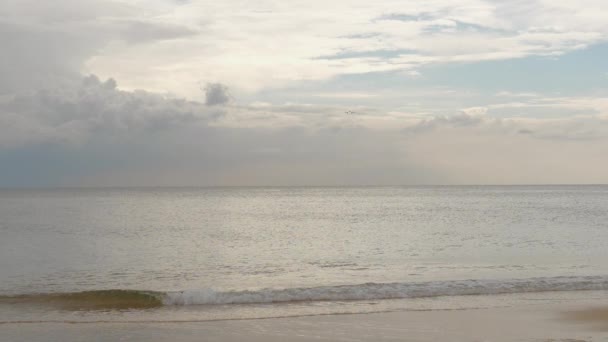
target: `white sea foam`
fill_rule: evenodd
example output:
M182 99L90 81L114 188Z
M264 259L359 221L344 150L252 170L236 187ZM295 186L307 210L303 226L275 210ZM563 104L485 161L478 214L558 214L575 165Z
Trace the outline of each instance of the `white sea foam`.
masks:
M581 276L579 277L557 277L518 279L468 280L393 283L369 283L354 285L326 286L302 288L268 289L240 291L217 291L210 289L205 289L167 292L163 299L165 305L194 305L280 303L303 301L343 301L412 298L448 296L506 294L535 292L564 291L608 290L608 276Z

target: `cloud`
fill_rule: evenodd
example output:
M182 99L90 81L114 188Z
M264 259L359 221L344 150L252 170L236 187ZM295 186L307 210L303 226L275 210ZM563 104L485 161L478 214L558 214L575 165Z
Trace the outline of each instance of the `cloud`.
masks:
M169 23L160 23L141 21L132 21L124 23L124 28L121 28L121 35L128 43L133 44L148 43L153 42L187 37L196 35L198 31L188 27Z
M298 81L317 80L321 81L344 75L376 72L414 70L434 65L520 58L533 56L554 57L604 41L608 38L608 27L601 18L608 15L595 1L588 0L581 3L569 1L532 3L465 0L456 5L453 1L415 2L406 4L390 0L376 2L358 1L338 1L329 10L324 2L310 1L306 6L296 5L286 8L270 3L245 5L231 1L211 4L194 2L164 9L165 15L145 18L146 23L179 25L185 34L175 41L161 41L145 46L112 45L102 51L87 63L88 70L109 77L128 80L122 83L131 88L145 88L171 78L180 78L172 90L186 96L197 96L197 81L209 82L220 79L229 84L233 90L252 92L268 88L284 87ZM117 72L115 66L126 64L131 67ZM148 73L151 67L156 67L158 72ZM596 11L588 10L595 5Z
M31 90L46 86L51 86L77 76L82 62L92 54L95 50L104 44L94 37L85 37L79 32L66 32L60 29L52 28L41 28L20 24L11 24L0 20L0 41L2 41L2 58L0 62L0 94L4 94Z
M209 106L213 106L227 104L230 100L230 96L229 92L228 87L220 83L209 83L204 87L205 95L205 104Z
M483 79L495 79L473 68L441 78L433 74L437 66L472 65L476 62L540 56L542 61L607 40L606 8L600 0L513 2L476 0L419 2L353 0L331 3L315 0L286 7L274 2L257 3L176 1L140 1L6 0L0 6L0 75L0 185L243 185L483 183L551 182L606 182L608 127L608 101L601 89L588 92L550 93L542 83L533 93L517 86L527 80L509 69L496 87L484 87ZM558 63L542 70L553 75L563 71ZM540 69L507 64L521 73ZM602 49L593 52L588 64L596 63ZM219 80L225 83L210 83L202 94L198 84ZM594 70L581 70L582 81Z
M120 91L112 78L104 81L91 74L68 87L44 89L3 100L0 107L0 186L117 185L219 185L256 184L261 185L354 184L377 183L377 171L383 174L383 183L400 183L406 170L408 179L425 180L432 172L421 170L403 158L399 143L400 135L353 126L325 123L320 127L324 110L305 105L263 106L214 108L202 103L173 98L143 91ZM289 117L304 117L308 113L315 113L318 118L285 125L279 124ZM264 125L250 125L260 118Z
M437 16L430 13L423 12L423 13L414 14L400 13L392 13L384 14L376 18L375 20L389 20L409 22L410 21L422 21L431 20Z
M0 127L0 148L10 146L33 143L82 143L92 139L113 139L132 136L142 132L161 131L178 126L211 120L217 117L220 113L208 111L202 104L181 99L174 99L143 91L130 92L118 90L116 80L110 79L102 82L93 74L78 81L74 81L68 86L41 89L28 94L20 94L0 102L0 118L3 123Z
M487 122L493 119L489 119L485 117L488 108L480 107L473 107L471 108L463 109L460 113L449 115L440 115L422 119L417 123L404 129L405 133L417 132L418 133L436 129L443 127L470 127L479 125Z
M568 142L593 142L601 145L608 143L608 120L603 119L595 116L589 116L585 117L567 118L548 120L518 120L520 129L516 133L527 135L536 139L549 140Z
M490 116L486 107L472 107L450 115L435 115L428 118L423 118L418 121L406 126L402 131L406 136L419 135L431 135L435 132L468 132L472 134L485 135L489 134L496 138L501 137L506 141L513 139L513 135L520 135L539 140L549 140L565 142L577 142L594 141L601 144L608 144L608 120L602 116L594 115L589 115L569 117L549 118L512 117L502 118Z
M142 46L174 39L195 36L198 32L195 27L186 26L176 22L166 21L155 17L163 11L150 6L143 11L132 4L119 1L90 0L85 2L73 0L58 0L51 3L28 0L7 0L0 3L0 41L2 41L2 58L0 62L0 94L16 93L44 87L50 87L79 77L83 70L86 62L113 44L125 47L135 45Z
M37 185L303 185L483 183L536 182L572 182L578 179L597 182L606 180L605 174L594 171L608 166L602 157L608 136L608 121L600 116L557 119L495 118L487 107L467 107L454 114L426 117L413 113L384 112L373 108L357 108L358 115L346 115L344 107L294 103L281 105L259 103L243 106L228 103L220 107L148 92L120 90L113 79L102 80L93 75L76 80L68 86L44 89L3 99L0 105L0 186ZM549 177L543 175L548 167L558 168ZM565 104L574 99L560 99Z

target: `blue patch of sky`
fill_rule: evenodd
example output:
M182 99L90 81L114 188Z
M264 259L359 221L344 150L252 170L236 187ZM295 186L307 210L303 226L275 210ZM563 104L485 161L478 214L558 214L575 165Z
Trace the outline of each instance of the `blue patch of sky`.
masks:
M505 90L515 92L557 93L565 95L579 95L603 88L608 88L608 78L605 74L608 70L608 44L602 44L554 57L535 56L517 59L490 61L471 63L460 63L431 66L421 69L422 82L456 88L470 88L488 91L498 91Z
M463 63L435 64L418 69L421 75L417 77L393 71L341 75L331 79L322 81L302 81L288 88L265 90L242 100L247 101L263 101L278 104L288 102L334 105L363 106L431 112L453 111L470 106L484 106L497 103L516 102L529 102L534 100L527 97L496 96L499 92L522 93L533 93L543 96L602 96L608 93L608 44L601 44L559 56L553 57L541 57L537 56L517 59ZM535 117L560 117L579 114L594 114L593 110L584 108L564 110L549 106L536 107L493 109L491 114L499 117L522 116ZM333 93L359 93L370 96L348 98L318 96ZM446 94L450 89L456 93Z
M420 77L412 77L396 71L341 75L329 80L308 85L317 89L368 90L378 90L429 87L440 87L452 89L471 89L479 92L492 93L501 91L546 93L551 94L574 95L588 94L597 90L608 89L608 44L600 44L558 56L550 57L536 56L514 59L459 63L434 64L419 68Z

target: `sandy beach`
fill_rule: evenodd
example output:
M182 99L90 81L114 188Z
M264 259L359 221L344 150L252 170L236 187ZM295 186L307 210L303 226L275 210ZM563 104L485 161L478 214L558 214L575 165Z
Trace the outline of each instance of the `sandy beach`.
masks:
M202 341L394 341L569 341L608 341L608 301L597 301L593 304L588 301L567 302L484 309L415 311L366 314L314 316L245 320L234 320L199 322L170 322L112 323L95 322L91 323L13 323L0 326L2 341L20 342L43 341L172 341L179 342Z
M583 323L587 324L591 326L596 330L601 331L608 332L608 306L603 306L599 307L595 307L564 312L563 318L575 322Z

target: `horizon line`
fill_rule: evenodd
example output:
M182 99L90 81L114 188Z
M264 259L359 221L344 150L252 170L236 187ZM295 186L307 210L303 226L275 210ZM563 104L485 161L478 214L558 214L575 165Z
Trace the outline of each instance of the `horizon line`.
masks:
M608 183L513 183L509 184L405 184L383 185L363 184L365 185L269 185L112 185L90 186L0 186L0 190L59 190L63 189L67 190L88 189L164 189L191 188L209 189L218 188L396 188L401 187L405 188L428 187L513 187L534 186L538 187L545 186L608 186Z

